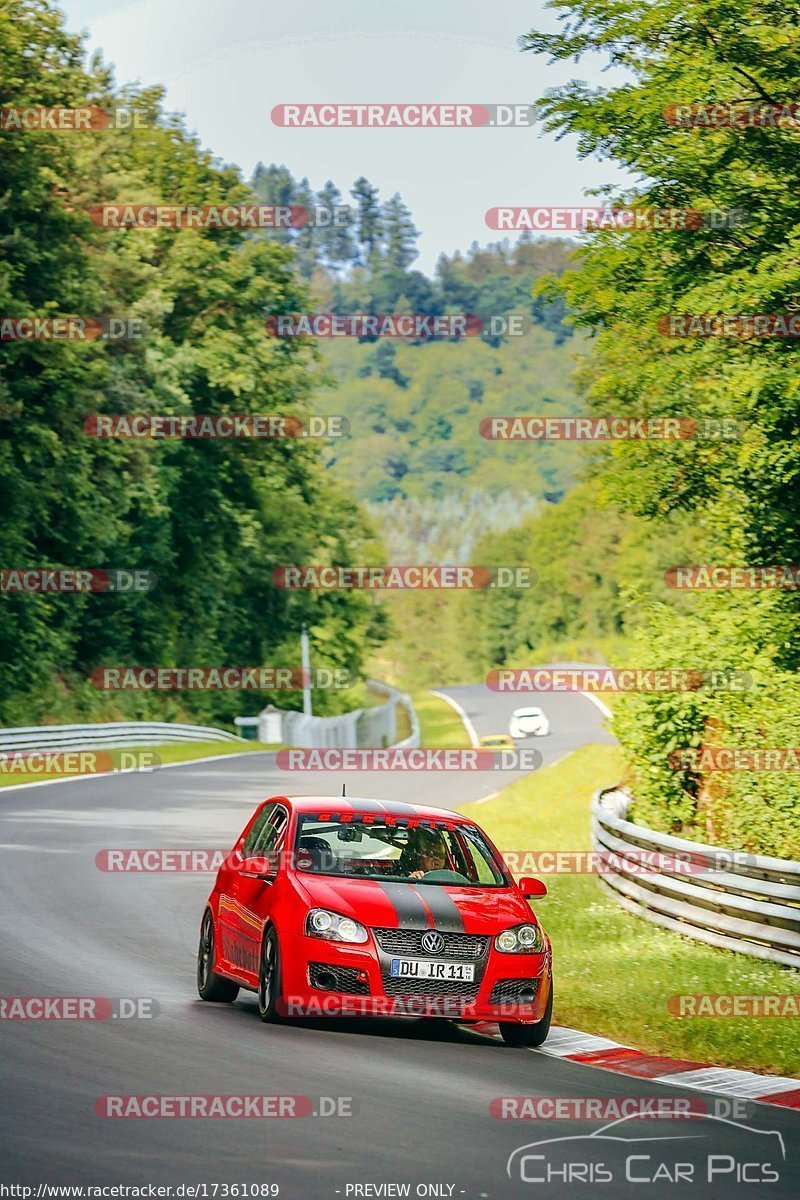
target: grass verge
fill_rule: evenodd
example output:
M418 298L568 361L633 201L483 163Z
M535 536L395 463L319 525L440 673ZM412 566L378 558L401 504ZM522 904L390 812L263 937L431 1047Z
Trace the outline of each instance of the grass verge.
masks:
M412 694L412 700L418 716L421 732L420 745L425 748L470 748L471 744L462 720L449 703L427 691L417 691Z
M94 773L106 773L109 765L108 758L112 758L115 765L133 765L131 759L119 758L123 755L156 755L162 764L189 761L199 758L253 751L257 752L278 750L280 746L270 746L248 741L233 743L208 742L204 743L180 743L133 747L122 750L118 748L110 748L104 751L53 751L59 755L59 765L63 765L64 769L41 771L17 769L17 760L10 756L8 760L0 762L0 787L54 780L64 780Z
M800 1045L795 1018L679 1018L668 1013L669 996L686 993L736 994L795 993L799 990L796 971L705 946L625 912L598 878L591 875L547 875L548 896L536 902L536 910L553 942L555 974L555 1020L560 1024L608 1037L644 1051L715 1064L791 1076L800 1074ZM495 799L462 810L477 818L501 850L588 850L590 793L619 779L624 764L618 746L583 747L560 763L532 774L502 790Z

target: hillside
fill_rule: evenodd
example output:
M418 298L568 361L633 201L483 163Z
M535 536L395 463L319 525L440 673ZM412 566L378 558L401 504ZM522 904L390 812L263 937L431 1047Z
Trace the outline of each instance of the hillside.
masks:
M574 337L562 299L535 298L534 287L543 276L563 274L575 245L565 239L521 238L513 248L503 242L440 258L432 279L413 268L418 232L399 194L381 202L377 188L363 177L353 182L349 203L330 180L316 193L305 179L298 182L284 166L258 164L250 185L264 202L303 206L311 213L342 211L349 217L338 227L313 223L272 236L293 244L298 271L309 281L315 312L345 315L371 313L464 314L481 319L485 334L454 340L319 338L322 371L311 400L319 412L344 415L350 423L350 436L328 446L326 462L335 479L369 508L390 554L412 554L428 561L466 559L477 536L515 525L543 499L555 501L572 485L580 457L575 443L496 443L479 436L483 418L501 415L573 415L580 409L570 378L583 339ZM510 337L496 331L510 314L522 319L523 334Z

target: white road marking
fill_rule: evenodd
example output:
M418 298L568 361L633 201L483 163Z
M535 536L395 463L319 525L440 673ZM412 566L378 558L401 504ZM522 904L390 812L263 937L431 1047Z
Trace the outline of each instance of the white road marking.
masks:
M238 758L255 754L267 754L275 752L253 751L243 751L226 754L190 759L172 763L161 764L151 770L143 771L136 768L126 768L114 771L96 772L90 774L74 775L61 779L51 779L0 787L0 799L6 793L43 786L101 779L133 773L148 775L167 769L191 766L199 764Z
M584 696L596 706L607 718L611 718L613 714L609 707L592 692L582 691L579 693Z
M473 747L479 746L479 739L473 724L465 711L459 703L444 693L436 690L431 690L431 694L436 696L442 699L452 707L460 716L465 727Z
M557 1027L552 1027L545 1044L537 1049L539 1053L548 1054L552 1056L562 1057L578 1054L585 1054L600 1050L619 1049L627 1048L613 1040L565 1027Z
M721 1092L743 1098L754 1098L765 1095L795 1090L798 1088L798 1080L785 1077L772 1077L735 1069L710 1067L667 1074L653 1078L655 1082L706 1091Z

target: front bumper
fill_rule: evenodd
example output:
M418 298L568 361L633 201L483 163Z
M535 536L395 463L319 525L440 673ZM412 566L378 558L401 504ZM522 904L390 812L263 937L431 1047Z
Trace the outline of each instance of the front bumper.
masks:
M494 949L490 938L485 954L471 958L446 956L448 961L473 962L476 971L474 981L443 981L423 979L393 979L390 975L390 959L404 955L382 948L371 931L369 943L358 946L298 935L282 936L282 993L286 1016L427 1016L462 1021L539 1021L545 1013L551 986L551 957L549 945L539 954L504 954Z

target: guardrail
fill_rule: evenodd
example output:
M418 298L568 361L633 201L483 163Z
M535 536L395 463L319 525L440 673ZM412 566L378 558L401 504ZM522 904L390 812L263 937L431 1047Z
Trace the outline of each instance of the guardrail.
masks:
M296 711L268 709L258 718L249 719L248 723L258 724L260 741L277 740L294 747L316 749L384 748L389 747L409 748L419 746L420 732L417 716L409 696L386 684L373 680L367 680L368 687L387 696L385 704L355 710L331 717L308 716ZM412 732L408 738L397 741L397 706L403 706L407 711ZM266 730L271 727L280 733L269 736Z
M33 727L0 728L0 753L33 749L63 749L86 750L107 747L118 747L169 742L245 742L242 738L218 728L161 722L134 721Z
M264 734L259 740L271 740L303 748L381 748L385 747L412 748L420 745L420 726L410 696L378 681L368 680L368 687L387 696L385 704L356 710L332 717L309 717L299 712L286 710L269 710L272 718L280 721L280 733L273 739ZM223 742L247 744L248 740L218 728L162 722L141 721L9 728L0 729L0 753L40 749L57 749L88 750L106 747L120 747L167 742ZM406 708L412 732L410 736L397 742L397 705ZM239 724L257 724L261 735L262 725L268 718L263 715L256 718L239 718Z
M405 708L411 729L411 734L399 742L393 740L390 744L395 748L416 748L420 746L421 731L418 717L410 696L397 690L389 685L371 679L366 682L372 690L382 692L388 696L395 709L398 705Z
M728 850L661 833L625 820L632 797L615 787L596 793L591 804L593 849L602 852L606 861L600 879L615 892L616 899L627 910L657 924L705 943L800 969L800 862ZM633 851L654 851L659 854L658 870L644 871Z

